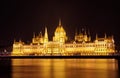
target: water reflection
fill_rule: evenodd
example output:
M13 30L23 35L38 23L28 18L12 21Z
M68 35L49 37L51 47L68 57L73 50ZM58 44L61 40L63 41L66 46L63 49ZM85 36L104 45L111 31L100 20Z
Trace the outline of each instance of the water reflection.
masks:
M120 59L1 59L0 57L0 78L119 78L120 76L120 66L119 68L120 63Z
M69 61L69 62L67 66L69 67L67 67L68 69L67 70L71 71L72 69L72 73L70 72L66 73L69 74L67 78L72 77L70 76L77 78L77 77L84 78L117 78L117 74L115 73L117 73L117 69L118 69L117 63L115 59L79 59L81 60Z
M118 78L119 76L118 64L119 64L118 60L114 59L12 59L12 78L80 78L78 77L83 78Z
M13 59L12 61L13 69L12 67L13 71L13 78L19 78L19 77L23 78L30 77L28 78L32 77L33 78L33 77L37 78L35 77L44 78L64 78L65 76L65 60L61 59Z

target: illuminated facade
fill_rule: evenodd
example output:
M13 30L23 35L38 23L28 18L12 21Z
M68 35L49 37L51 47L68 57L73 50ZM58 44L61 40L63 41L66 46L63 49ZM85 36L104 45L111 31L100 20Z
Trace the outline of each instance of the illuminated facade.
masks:
M82 28L83 29L79 32L81 33L77 33L76 31L75 36L75 41L80 42L84 42L82 41L89 42L91 41L91 37L89 31L88 34L87 34L86 30Z
M65 31L62 25L61 24L61 20L59 20L59 25L56 29L53 37L53 41L55 42L59 42L64 44L67 40L66 32Z
M115 53L115 49L114 40L113 36L108 37L107 38L106 33L104 38L99 38L97 34L96 35L96 39L93 41L91 41L91 37L88 31L88 34L85 29L82 29L80 33L76 33L75 36L75 38L73 42L66 42L68 38L66 35L66 32L61 24L61 20L59 20L59 24L56 29L54 33L53 40L54 41L49 41L48 38L48 34L46 26L45 29L44 37L40 31L40 33L37 37L34 33L33 35L32 42L30 44L26 44L20 40L19 42L14 41L12 55L109 55L113 53Z

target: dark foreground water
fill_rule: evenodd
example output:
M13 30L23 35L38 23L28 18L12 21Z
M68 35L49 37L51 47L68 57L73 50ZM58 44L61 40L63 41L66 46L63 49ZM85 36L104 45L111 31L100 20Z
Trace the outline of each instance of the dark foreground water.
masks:
M120 70L119 66L120 64L120 60L116 59L85 59L79 58L81 59L76 58L78 59L0 59L0 78L120 78Z

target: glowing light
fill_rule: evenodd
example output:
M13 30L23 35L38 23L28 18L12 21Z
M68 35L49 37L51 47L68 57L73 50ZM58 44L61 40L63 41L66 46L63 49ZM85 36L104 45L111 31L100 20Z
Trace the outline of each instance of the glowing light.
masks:
M34 33L31 44L26 44L20 40L19 42L14 41L13 48L12 56L13 55L77 55L75 54L80 55L89 55L87 56L94 55L108 55L115 52L115 48L113 36L110 38L106 36L106 35L105 33L105 38L99 38L96 34L96 38L92 43L90 34L87 34L86 30L85 29L83 30L82 28L82 32L78 34L75 35L75 39L74 42L66 43L68 37L66 36L66 32L61 24L61 20L59 20L59 24L56 29L54 33L53 40L54 41L49 41L47 29L45 26L45 33L43 37L41 33L37 36L36 37Z

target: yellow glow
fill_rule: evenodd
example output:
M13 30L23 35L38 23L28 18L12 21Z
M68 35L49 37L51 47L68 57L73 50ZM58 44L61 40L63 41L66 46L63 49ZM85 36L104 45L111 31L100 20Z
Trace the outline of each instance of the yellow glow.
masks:
M66 43L65 43L67 40L66 32L61 24L61 22L59 19L59 24L56 29L54 33L53 40L54 41L49 41L48 39L48 35L47 28L45 28L44 38L41 33L37 36L34 35L32 39L32 43L30 45L24 44L25 43L21 41L17 42L14 42L13 47L12 55L73 55L77 53L77 54L82 55L108 55L112 53L115 53L115 46L113 36L111 37L110 38L105 35L105 38L99 38L97 35L96 38L92 43L91 39L91 35L90 37L86 32L86 31L83 33L78 34L78 36L76 33L75 37L75 41L74 42Z
M117 74L113 72L118 70L118 61L114 59L11 59L12 61L12 72L11 74L12 78L26 78L30 77L39 78L67 78L65 77L69 78L72 77L72 78L76 77L95 78L101 77L104 78L108 78L112 76L110 75L109 75L111 72L111 70L113 74L114 73L112 77L117 77L115 76L119 74L119 73ZM96 74L98 75L95 75Z

